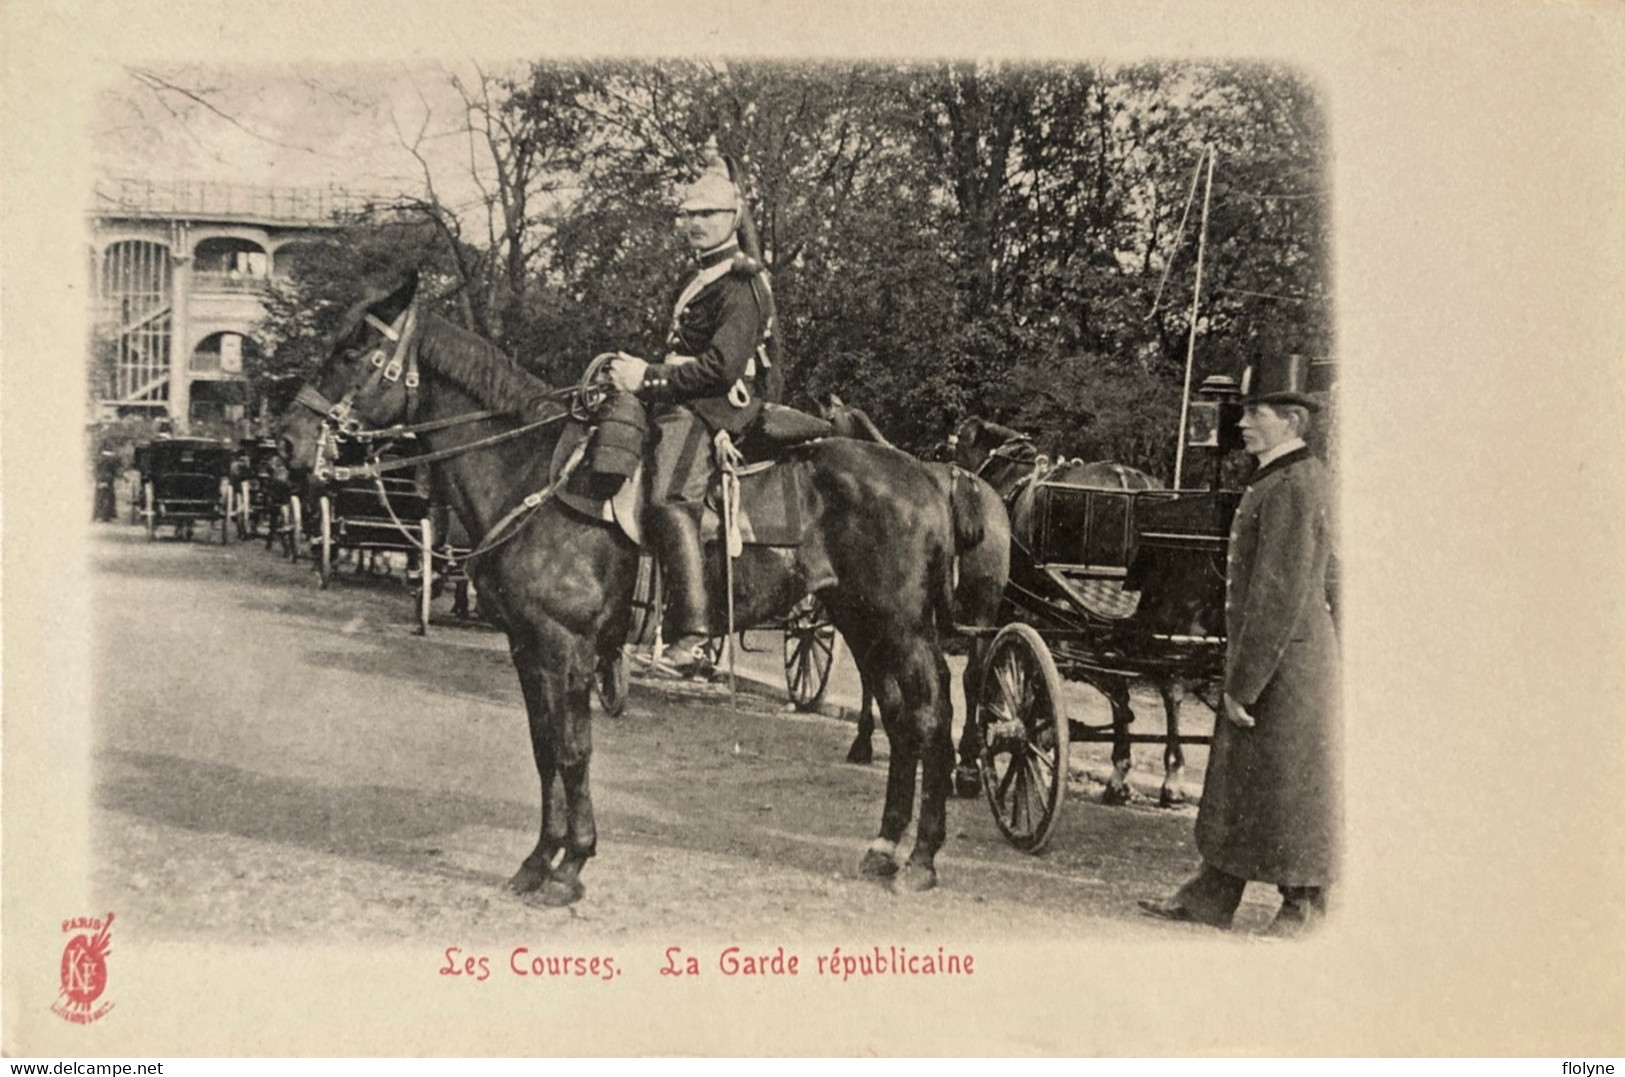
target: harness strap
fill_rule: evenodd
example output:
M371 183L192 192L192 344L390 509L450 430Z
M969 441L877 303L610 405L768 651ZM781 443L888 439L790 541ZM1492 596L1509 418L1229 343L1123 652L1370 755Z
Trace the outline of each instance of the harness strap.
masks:
M528 495L517 505L497 521L478 546L462 558L465 564L491 551L520 534L523 524L528 522L545 502L554 497L569 479L584 457L587 443L584 439L574 449L556 478L545 488Z
M543 427L563 420L568 417L568 411L557 414L469 444L391 461L373 460L362 465L332 468L330 474L336 481L345 481L351 478L375 478L387 473L434 463L466 453L481 450L523 436Z
M295 403L306 407L324 417L328 416L333 410L337 406L311 385L305 384L299 390L295 398Z
M395 439L480 421L509 414L512 411L488 410L481 410L432 421L414 424L399 424L395 426L373 430L363 430L351 435L354 440L365 442Z

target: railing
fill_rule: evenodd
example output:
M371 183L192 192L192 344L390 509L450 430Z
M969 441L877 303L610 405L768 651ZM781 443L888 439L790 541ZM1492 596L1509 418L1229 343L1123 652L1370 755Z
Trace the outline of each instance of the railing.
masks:
M224 271L197 271L192 274L191 283L195 292L251 292L256 293L265 291L269 285L269 278Z
M98 180L94 190L94 211L103 214L118 213L132 216L245 218L310 224L332 221L337 215L361 211L375 198L332 185L324 188L261 186L199 181L155 181L126 178Z

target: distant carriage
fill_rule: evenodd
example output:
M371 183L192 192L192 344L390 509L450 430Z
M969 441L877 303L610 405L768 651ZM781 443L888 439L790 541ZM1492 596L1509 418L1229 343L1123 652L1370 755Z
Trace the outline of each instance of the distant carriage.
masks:
M375 568L379 555L403 554L406 564L404 578L416 601L419 634L427 631L432 593L423 569L425 551L436 548L429 497L425 486L411 476L353 477L348 473L346 452L355 453L354 464L365 461L365 448L356 443L341 443L339 459L331 481L309 488L314 501L312 544L321 587L325 591L334 579L341 556L349 553L358 573Z
M815 595L806 595L783 618L773 623L755 626L752 631L781 631L786 687L792 704L800 711L815 711L826 695L839 644L839 635L827 610ZM634 647L653 647L658 642L660 623L665 605L658 564L650 553L645 552L640 559L639 572L633 600L633 614L627 642ZM727 638L718 635L709 642L708 655L713 664L721 664L726 656Z
M236 529L240 539L256 538L265 533L268 547L272 544L280 511L288 496L286 468L281 466L276 441L270 438L247 438L241 440L232 475Z
M228 542L232 528L233 493L230 481L233 447L216 440L192 438L161 438L136 448L136 463L140 476L133 516L146 527L148 539L156 539L161 530L172 527L174 537L192 540L200 523L208 530L219 524L221 544Z

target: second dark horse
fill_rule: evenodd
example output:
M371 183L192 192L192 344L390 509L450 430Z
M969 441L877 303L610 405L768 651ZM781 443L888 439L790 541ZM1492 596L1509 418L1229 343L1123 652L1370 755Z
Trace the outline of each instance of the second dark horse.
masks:
M975 519L975 542L962 542L957 549L953 610L954 624L964 628L996 628L1010 569L1010 523L1003 500L990 484L953 463L926 463L946 497L951 497L955 513ZM958 747L959 761L954 773L955 792L964 797L980 796L979 753L973 710L980 688L981 660L991 637L979 634L968 636L968 655L962 683L967 712ZM891 445L863 410L848 404L833 393L818 401L819 414L833 425L839 436ZM871 692L865 683L857 730L846 761L862 765L872 763L872 742L875 726Z
M1144 472L1115 463L1071 461L1050 466L1039 455L1030 437L1009 427L971 416L958 427L950 443L957 463L990 483L1009 507L1012 555L1030 567L1035 543L1032 484L1035 478L1089 488L1112 490L1160 489L1162 484ZM1126 804L1133 798L1127 780L1132 761L1129 725L1135 720L1130 701L1130 681L1126 675L1081 672L1077 675L1100 691L1111 705L1113 738L1112 769L1101 800L1108 804ZM1149 677L1162 698L1168 729L1164 746L1164 777L1159 799L1162 806L1174 806L1188 799L1183 785L1184 757L1180 740L1180 712L1186 687L1176 676Z
M802 470L802 546L792 551L748 547L736 565L737 623L742 627L780 616L809 590L819 595L878 698L892 753L881 826L859 865L862 874L894 878L899 889L928 890L937 880L934 858L944 841L952 759L946 665L939 642L939 625L952 623L954 513L929 470L909 455L881 446L832 437L794 450L787 465ZM458 514L477 547L524 498L549 486L549 464L563 424L534 425L562 408L552 387L525 371L493 345L436 316L413 309L416 277L394 293L355 309L331 354L283 422L290 460L309 466L336 418L370 430L411 422L434 462L434 486ZM613 526L585 518L555 500L543 500L506 539L472 561L469 571L488 617L505 631L523 692L542 802L540 837L507 886L541 905L565 905L582 897L581 870L598 849L588 771L592 752L589 700L595 672L625 641L638 555L636 546ZM917 837L906 864L899 867L896 848L912 816L917 770L922 798ZM494 443L530 423L534 429Z

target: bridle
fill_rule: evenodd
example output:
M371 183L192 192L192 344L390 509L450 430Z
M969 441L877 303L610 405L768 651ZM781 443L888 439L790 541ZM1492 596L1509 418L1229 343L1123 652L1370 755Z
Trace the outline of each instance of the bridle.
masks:
M368 311L364 321L377 330L392 347L376 347L366 356L371 368L363 379L355 384L336 402L329 401L320 391L308 383L302 386L295 398L295 403L314 411L341 434L348 437L355 437L363 433L361 420L354 415L356 398L365 390L381 385L386 390L397 382L402 382L407 395L406 415L408 425L414 421L417 407L417 391L421 380L417 361L418 327L416 306L409 306L389 325Z
M1030 435L1020 434L988 450L982 459L971 472L975 476L986 479L985 471L996 461L1004 461L1026 463L1036 458L1036 447ZM946 447L951 459L955 455L961 440L959 434L956 430L949 435L946 441Z
M389 472L414 469L511 441L568 418L588 421L609 395L600 375L615 352L595 356L576 385L539 395L534 400L556 404L558 411L510 430L447 449L391 460L381 459L376 448L363 465L339 466L332 462L340 442L348 440L373 445L501 416L520 414L520 409L479 410L421 423L416 422L421 378L418 361L419 333L416 307L412 304L389 325L369 312L364 318L390 345L375 347L363 360L368 365L363 377L335 403L307 382L299 391L294 401L322 418L311 472L318 480L343 482L358 478L372 478L383 506L399 531L426 556L451 560L447 555L423 548L393 509L382 477ZM584 455L587 441L578 444L559 474L545 489L527 495L493 526L478 547L461 558L465 563L520 534L516 524L526 521L565 484ZM356 412L356 402L363 392L379 386L387 393L399 381L406 392L405 422L368 430Z

